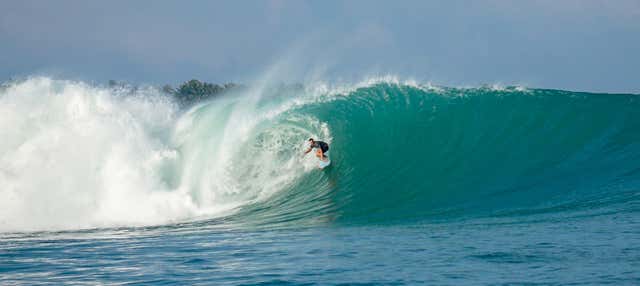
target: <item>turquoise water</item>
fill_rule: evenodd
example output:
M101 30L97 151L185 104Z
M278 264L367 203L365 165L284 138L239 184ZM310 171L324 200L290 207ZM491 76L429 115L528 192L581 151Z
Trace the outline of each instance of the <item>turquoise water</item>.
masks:
M640 142L640 102L637 95L588 93L513 87L450 88L386 80L332 88L322 85L304 87L256 88L183 109L153 90L112 90L83 83L40 78L7 85L0 95L0 135L8 140L0 144L0 280L5 284L184 284L227 285L250 284L640 284ZM314 158L301 156L308 136L330 142L332 165L324 170L316 170Z

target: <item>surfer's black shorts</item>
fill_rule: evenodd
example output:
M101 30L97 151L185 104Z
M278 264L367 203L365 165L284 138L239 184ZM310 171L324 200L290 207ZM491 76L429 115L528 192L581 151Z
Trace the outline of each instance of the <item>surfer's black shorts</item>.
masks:
M315 141L313 145L310 146L313 148L319 148L321 149L323 153L325 153L329 150L329 146L326 142L320 141Z

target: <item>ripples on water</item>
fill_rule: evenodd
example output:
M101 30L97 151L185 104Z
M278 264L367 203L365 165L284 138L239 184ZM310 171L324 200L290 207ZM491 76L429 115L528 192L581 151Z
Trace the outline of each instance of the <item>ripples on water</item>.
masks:
M256 231L219 227L212 222L166 227L27 234L5 234L0 241L0 276L4 285L17 284L34 285L68 283L112 284L131 283L144 285L153 284L233 285L244 284L323 284L356 283L405 284L423 283L432 284L500 284L505 283L598 284L611 283L636 284L640 282L640 224L636 213L599 215L587 217L545 218L533 221L478 219L465 222L383 226L358 226L298 228Z

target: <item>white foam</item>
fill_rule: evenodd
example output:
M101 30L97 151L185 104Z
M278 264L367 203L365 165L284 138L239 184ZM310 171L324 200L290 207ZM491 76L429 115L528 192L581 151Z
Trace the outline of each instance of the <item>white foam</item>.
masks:
M192 204L185 194L170 191L158 175L158 170L175 160L176 154L163 136L171 127L176 115L174 106L171 102L157 98L145 97L141 91L139 96L119 97L107 90L94 88L82 83L52 80L47 78L35 78L10 86L0 97L0 164L0 231L81 228L117 225L135 225L159 223L190 216L193 212Z
M79 82L54 80L40 77L9 85L0 94L0 204L0 232L73 229L101 227L154 225L228 214L238 206L266 198L290 184L311 169L302 157L301 141L311 136L331 138L327 126L313 118L279 117L288 110L306 103L307 99L293 98L273 107L265 108L259 106L260 96L241 96L198 105L182 115L174 103L164 97L155 95L155 89L141 89L125 96L134 91L98 88Z

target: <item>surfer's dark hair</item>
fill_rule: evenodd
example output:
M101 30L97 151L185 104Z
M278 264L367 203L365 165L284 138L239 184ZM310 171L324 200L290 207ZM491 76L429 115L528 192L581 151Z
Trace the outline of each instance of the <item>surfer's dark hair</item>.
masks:
M314 141L314 139L313 138L309 138L308 141Z

